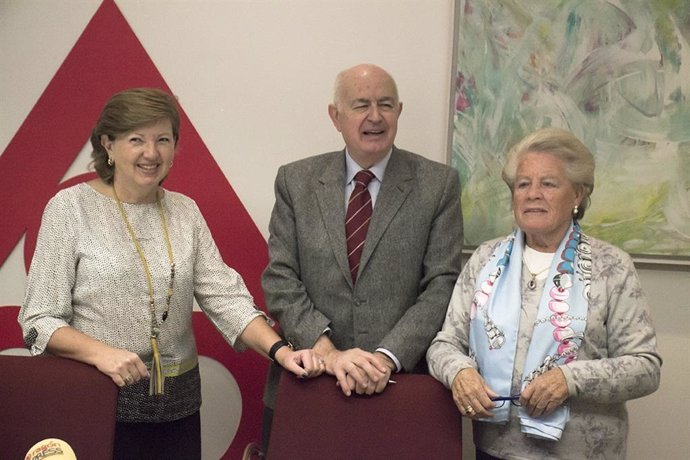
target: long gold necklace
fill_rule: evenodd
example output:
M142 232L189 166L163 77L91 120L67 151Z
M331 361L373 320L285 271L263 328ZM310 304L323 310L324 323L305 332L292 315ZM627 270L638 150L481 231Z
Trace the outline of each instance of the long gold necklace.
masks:
M171 243L160 196L157 193L156 200L160 218L170 266L170 277L166 297L166 308L161 317L161 322L157 318L152 277L147 260L137 238L133 228L130 223L123 205L117 194L113 183L112 190L122 217L142 263L145 272L149 296L149 307L151 314L151 328L150 341L153 354L152 373L150 380L149 395L162 395L164 392L164 376L162 372L161 358L157 340L160 333L160 327L167 319L170 307L173 290L175 271L175 265Z

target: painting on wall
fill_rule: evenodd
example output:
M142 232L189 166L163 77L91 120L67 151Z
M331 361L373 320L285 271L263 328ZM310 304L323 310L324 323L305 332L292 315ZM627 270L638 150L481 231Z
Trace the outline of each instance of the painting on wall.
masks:
M519 0L457 0L456 5L456 60L455 91L452 95L453 117L451 164L459 170L463 187L463 208L466 244L473 247L488 239L508 234L514 228L509 189L500 177L504 159L509 148L528 133L543 126L566 128L580 138L592 151L596 160L595 185L591 205L581 223L587 234L614 243L641 261L690 264L690 2L683 0Z

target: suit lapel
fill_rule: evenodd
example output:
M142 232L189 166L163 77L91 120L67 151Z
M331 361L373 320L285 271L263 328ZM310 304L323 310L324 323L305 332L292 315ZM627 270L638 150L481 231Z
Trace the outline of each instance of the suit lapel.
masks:
M342 155L335 156L333 161L326 167L322 175L318 178L319 186L315 188L324 226L331 242L331 246L337 262L348 282L352 284L346 252L345 224L345 196L344 192L345 180L345 159L343 150Z
M390 222L397 213L416 183L409 162L394 148L386 170L384 179L381 185L367 235L360 264L360 272L364 269Z

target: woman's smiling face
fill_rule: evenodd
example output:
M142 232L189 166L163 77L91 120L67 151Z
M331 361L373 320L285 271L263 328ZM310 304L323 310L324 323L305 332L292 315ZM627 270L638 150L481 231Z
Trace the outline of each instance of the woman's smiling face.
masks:
M111 141L105 135L102 142L114 164L115 171L114 182L122 201L133 202L150 201L154 200L160 183L169 172L175 152L175 143L170 120L164 119L153 123L145 125L120 135Z
M562 161L555 156L547 152L527 152L519 159L512 200L515 220L518 226L526 234L526 242L530 247L545 252L552 252L556 250L571 223L573 208L580 203L583 194L575 188L566 175Z

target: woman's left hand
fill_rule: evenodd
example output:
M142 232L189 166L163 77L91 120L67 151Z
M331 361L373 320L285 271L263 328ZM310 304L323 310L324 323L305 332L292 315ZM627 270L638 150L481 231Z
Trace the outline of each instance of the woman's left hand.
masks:
M319 376L324 373L326 369L325 364L321 356L311 349L306 349L295 351L286 346L281 348L276 352L275 359L283 368L302 378L311 378Z
M526 409L530 416L535 417L548 414L561 405L569 397L569 392L563 372L556 367L537 377L522 391L520 398L521 405Z

